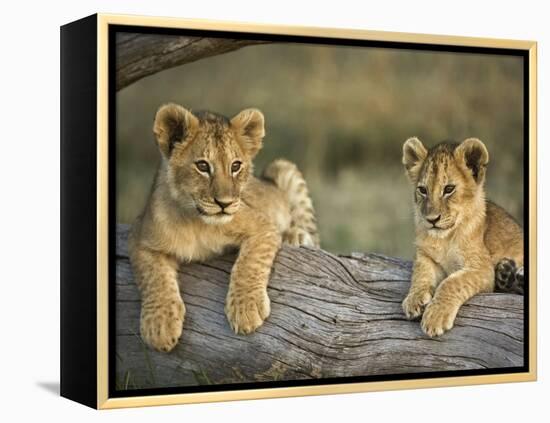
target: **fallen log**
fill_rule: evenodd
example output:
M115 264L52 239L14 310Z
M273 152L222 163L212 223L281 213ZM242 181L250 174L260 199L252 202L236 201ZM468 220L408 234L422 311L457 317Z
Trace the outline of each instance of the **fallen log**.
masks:
M144 345L139 336L140 297L134 282L127 252L127 225L118 225L116 253L116 384L118 389L126 389L305 379L512 367L523 366L523 296L497 293L478 295L461 308L454 328L440 338L432 339L422 333L419 322L406 321L401 309L401 302L408 288L411 271L411 262L375 254L354 253L348 256L337 256L325 251L306 248L284 247L277 257L270 282L271 314L261 328L251 335L236 335L230 329L224 313L224 301L234 256L226 256L201 264L181 265L180 288L187 310L183 334L177 347L170 353L155 352Z

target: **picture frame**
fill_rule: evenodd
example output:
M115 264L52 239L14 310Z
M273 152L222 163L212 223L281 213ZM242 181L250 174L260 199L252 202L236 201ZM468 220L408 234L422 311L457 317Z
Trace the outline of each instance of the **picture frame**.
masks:
M280 26L168 18L96 14L61 27L61 396L98 409L266 398L512 382L535 381L537 373L536 317L537 185L537 43L526 41L361 30ZM502 304L490 317L504 327L508 318L515 321L513 330L488 339L478 339L476 346L493 345L499 352L501 337L510 337L514 358L504 357L495 368L477 356L458 362L435 356L444 363L428 372L424 363L417 372L408 360L397 361L407 372L374 370L368 374L339 375L339 371L317 370L312 359L322 357L323 353L309 352L299 355L296 362L283 362L284 375L299 373L310 363L307 376L280 380L266 359L261 362L262 376L252 381L242 369L233 369L235 357L276 353L278 349L270 350L261 343L274 333L272 329L259 329L249 353L240 341L228 345L229 360L220 364L240 375L242 382L224 381L226 374L220 370L222 382L212 382L198 356L192 356L199 363L196 369L185 369L198 383L182 386L165 384L151 387L132 387L128 370L117 353L117 348L127 348L134 367L139 353L144 357L143 369L157 369L163 374L174 372L175 367L163 367L164 353L155 352L139 340L139 309L130 309L116 317L118 304L125 300L139 307L138 290L131 282L123 286L116 281L133 281L127 248L128 227L117 225L117 92L136 81L165 69L221 53L228 53L244 46L265 43L383 49L515 57L522 62L522 137L523 217L526 286L522 297L499 297ZM395 290L376 292L376 278L357 282L364 289L348 291L342 298L358 297L344 304L344 309L354 306L357 313L368 314L362 304L378 308L385 301L395 304L403 299L403 275L410 275L412 262L367 254L363 256L349 255L348 259L368 262L367 269L386 281L393 265L397 270ZM138 48L120 55L121 47L117 42L116 34L126 34L128 43L134 35L183 36L205 39L207 52L184 59L173 57L174 46L150 43L140 47L151 49L144 56ZM424 340L419 353L430 354L429 338L421 338L418 322L409 322L392 312L391 318L399 322L391 336L396 337L406 327L416 325L414 335L393 351L388 351L386 345L374 351L380 357L414 354L413 341ZM207 274L214 282L210 290L217 301L212 316L223 315L223 279L231 272L232 258L215 262ZM322 296L338 276L324 276L317 287L308 276L295 286L301 296L307 288ZM458 356L464 352L459 339L472 341L471 333L464 328L444 352ZM319 323L319 331L347 326L345 315L335 312L332 321ZM318 256L306 249L299 259L319 267L334 255ZM492 304L490 295L470 306L467 317L459 313L459 318L475 321L475 309ZM360 337L356 325L353 330L341 334L359 336L360 348L380 342L385 337ZM178 349L187 342L186 329L198 331L201 323L187 316ZM310 338L286 344L284 339L279 348L305 348L317 339ZM224 320L219 345L244 335L232 335L228 324ZM282 293L278 304L272 300L271 316L280 316L277 307L293 307ZM285 275L276 269L272 289L285 290ZM122 327L134 330L132 340L124 344L117 335ZM278 255L279 267L292 258L292 251ZM353 362L342 347L339 351L349 361L335 369L351 368ZM343 264L344 278L356 279L356 274ZM312 309L305 306L300 312L318 319ZM306 327L310 323L295 320L290 327ZM369 366L381 366L381 361L369 356ZM368 331L387 331L383 326L369 326ZM191 346L177 354L197 354ZM396 156L400 165L401 143L406 139L400 139ZM191 267L188 275L202 270L198 267ZM211 39L221 40L221 46L215 46ZM405 208L410 204L410 198L403 201ZM189 297L193 294L185 290L183 297ZM189 315L195 306L190 302ZM215 353L204 353L208 359ZM297 277L289 274L286 281ZM287 337L298 336L289 331ZM514 312L505 309L511 304Z

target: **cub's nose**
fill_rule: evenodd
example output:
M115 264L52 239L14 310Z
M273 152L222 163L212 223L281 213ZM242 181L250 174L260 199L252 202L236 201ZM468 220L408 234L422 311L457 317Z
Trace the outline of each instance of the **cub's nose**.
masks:
M428 217L427 215L426 219L428 222L434 226L440 220L441 216L442 215L439 215L435 217L430 216Z
M232 200L228 199L222 199L214 198L214 200L218 206L219 205L222 209L224 209L230 206L233 202Z

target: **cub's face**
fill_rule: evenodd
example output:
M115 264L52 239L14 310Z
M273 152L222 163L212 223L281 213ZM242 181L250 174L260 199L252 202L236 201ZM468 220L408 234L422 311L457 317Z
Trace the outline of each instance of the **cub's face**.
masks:
M229 222L241 206L241 194L252 173L252 160L261 147L264 134L264 119L262 113L255 109L246 109L231 119L210 112L192 113L179 105L168 104L161 107L157 112L154 125L154 132L167 169L167 181L172 198L177 201L183 210L199 215L206 223L221 224Z
M486 166L488 162L488 153L486 148L480 140L472 138L466 140L460 144L442 143L428 150L423 145L417 138L411 138L406 141L403 147L403 162L408 176L414 188L414 203L416 224L418 229L426 232L432 237L444 237L461 224L468 224L468 218L477 212L481 213L484 209L484 191L483 187Z

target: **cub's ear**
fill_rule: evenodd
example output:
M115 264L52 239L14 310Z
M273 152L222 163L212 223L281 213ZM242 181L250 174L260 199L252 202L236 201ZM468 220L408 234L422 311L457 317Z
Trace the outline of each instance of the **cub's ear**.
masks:
M412 183L416 183L422 165L427 156L427 150L419 139L415 137L413 137L406 140L403 146L403 153L402 162L406 170L408 178Z
M469 138L465 140L455 149L454 153L456 160L468 169L471 173L476 183L481 184L484 180L486 167L489 161L489 155L486 147L478 138Z
M159 148L164 156L168 157L177 143L185 142L189 135L194 133L197 129L199 125L198 119L190 112L181 106L173 103L163 105L159 108L156 114L153 129Z
M265 136L264 117L261 111L257 109L245 109L232 118L230 122L231 126L234 130L244 149L250 157L254 157L261 148L262 146L262 140Z

